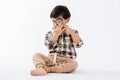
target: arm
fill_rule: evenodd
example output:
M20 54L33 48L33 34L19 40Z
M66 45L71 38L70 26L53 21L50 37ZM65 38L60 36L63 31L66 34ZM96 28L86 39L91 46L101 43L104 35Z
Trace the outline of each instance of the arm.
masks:
M53 34L50 30L46 35L45 40L45 44L48 48L49 49L53 49L56 45L57 47L57 42L59 35L66 29L61 29L63 25L62 24L58 26L57 26L54 33Z
M83 41L82 40L79 36L78 31L76 29L75 31L71 29L71 28L67 26L66 28L66 32L70 34L72 38L73 42L73 45L77 48L81 47L83 45Z
M83 41L82 40L79 36L78 31L73 31L73 33L71 34L74 46L77 48L79 48L83 45Z
M78 44L81 40L77 32L78 31L73 31L72 29L71 34L71 36L74 43Z
M54 40L53 42L52 39L53 34L50 30L46 35L45 40L45 44L48 48L49 50L54 48L57 44Z
M65 29L62 29L62 25L63 27L62 23L61 25L56 26L56 28L55 32L52 37L51 39L54 43L55 42L57 41L59 36Z

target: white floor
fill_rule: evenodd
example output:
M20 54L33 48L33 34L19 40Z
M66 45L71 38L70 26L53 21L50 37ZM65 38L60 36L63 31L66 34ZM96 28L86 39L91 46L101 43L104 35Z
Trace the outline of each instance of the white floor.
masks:
M37 80L41 79L44 80L49 80L47 79L52 80L64 80L62 79L67 80L120 80L120 72L111 71L107 71L101 70L103 71L99 70L78 70L77 72L70 74L50 74L46 76L42 77L31 77L31 79L29 77L29 80Z
M58 73L60 74L56 73L58 74L55 73L51 73L45 76L32 76L29 74L30 70L34 67L33 66L32 64L29 65L25 64L28 61L24 61L25 63L21 63L17 65L9 64L9 67L7 67L8 65L5 66L0 68L0 80L64 80L62 79L67 80L120 80L120 71L115 70L111 70L97 69L92 69L88 68L90 69L86 68L86 67L90 67L88 66L83 65L76 70L76 72L69 74L62 74Z

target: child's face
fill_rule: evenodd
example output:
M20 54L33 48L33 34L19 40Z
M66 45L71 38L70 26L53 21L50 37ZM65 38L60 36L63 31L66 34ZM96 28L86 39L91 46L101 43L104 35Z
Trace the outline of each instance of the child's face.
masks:
M52 18L53 26L56 27L60 25L63 25L61 26L65 27L65 25L69 22L70 18L65 19L61 16L60 16L56 18Z

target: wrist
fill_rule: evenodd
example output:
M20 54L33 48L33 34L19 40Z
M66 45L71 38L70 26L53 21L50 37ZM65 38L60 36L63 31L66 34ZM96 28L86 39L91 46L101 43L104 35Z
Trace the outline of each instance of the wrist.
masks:
M58 37L60 34L56 32L52 35Z
M59 36L59 34L54 33L52 37L52 41L55 42L56 42Z

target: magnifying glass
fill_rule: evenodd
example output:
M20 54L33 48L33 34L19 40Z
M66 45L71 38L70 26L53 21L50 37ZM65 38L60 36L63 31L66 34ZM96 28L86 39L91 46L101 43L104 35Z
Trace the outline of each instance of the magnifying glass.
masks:
M59 25L63 24L63 20L61 18L57 18L56 20L56 24Z
M59 18L56 19L56 24L59 25L63 24L63 19ZM62 27L63 30L65 27Z

